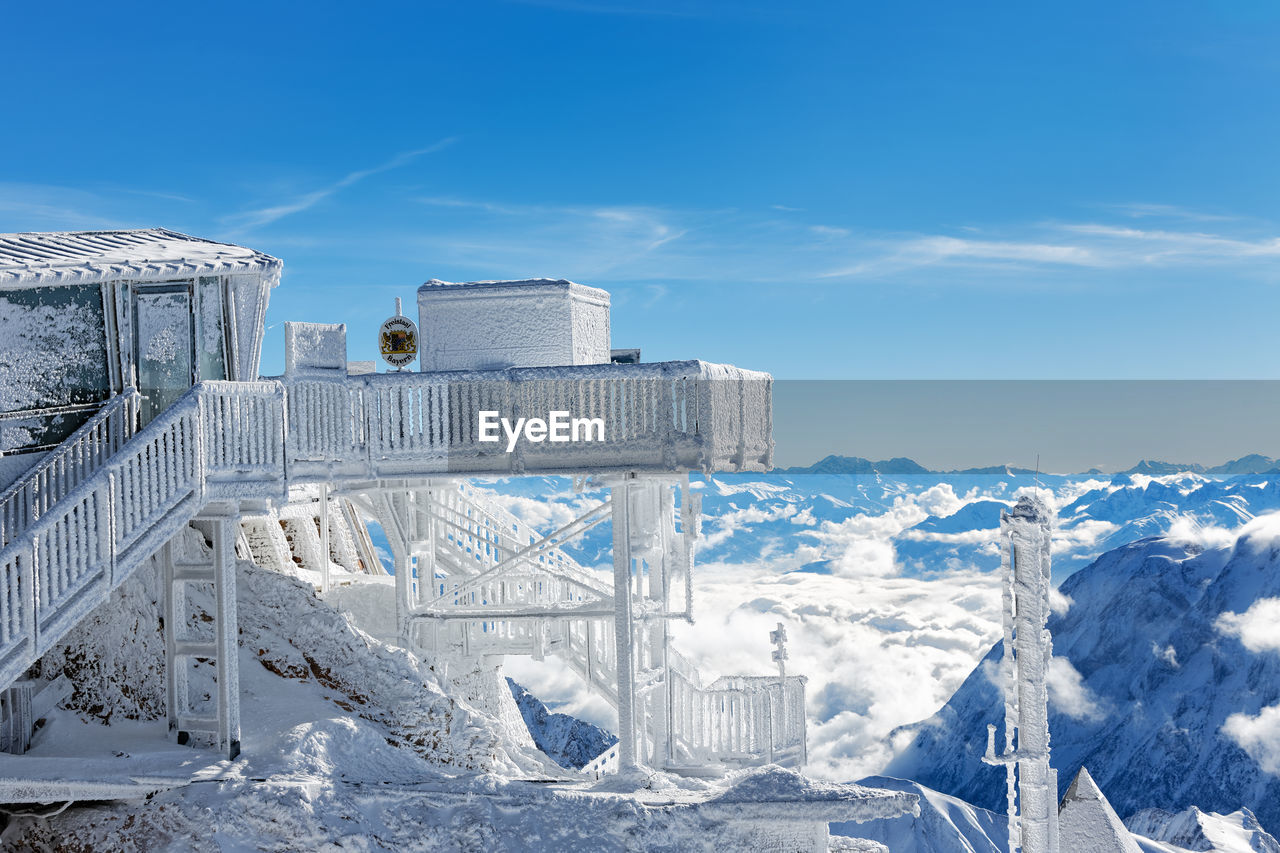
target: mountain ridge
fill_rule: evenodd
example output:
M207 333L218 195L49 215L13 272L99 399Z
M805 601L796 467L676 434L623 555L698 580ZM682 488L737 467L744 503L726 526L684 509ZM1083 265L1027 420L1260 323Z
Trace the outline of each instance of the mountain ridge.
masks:
M1012 465L997 465L948 470L937 470L928 468L907 457L896 457L875 461L862 457L831 454L809 465L774 469L773 473L784 474L919 475L957 476L992 475L1035 475L1036 470ZM1187 472L1212 476L1232 476L1263 473L1280 468L1280 459L1252 453L1214 466L1205 466L1199 463L1175 463L1158 460L1141 460L1130 468L1108 475L1096 468L1059 476L1081 477L1134 475L1163 476Z

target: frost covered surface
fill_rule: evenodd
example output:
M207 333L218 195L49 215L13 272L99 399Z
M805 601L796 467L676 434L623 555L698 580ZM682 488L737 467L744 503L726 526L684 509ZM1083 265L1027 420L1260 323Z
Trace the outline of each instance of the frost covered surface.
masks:
M73 693L62 705L88 718L113 723L119 720L156 720L165 715L165 652L161 621L162 608L159 565L152 559L146 563L75 627L32 668L32 675L49 681L64 674L73 685Z
M1059 841L1061 849L1083 853L1139 853L1139 848L1129 832L1085 768L1081 768L1069 787L1062 801L1059 817Z
M977 853L1007 853L1007 822L1004 815L975 807L957 798L945 795L914 782L882 776L861 779L859 783L879 789L907 792L918 797L918 814L904 818L880 819L862 823L832 823L831 830L832 836L854 836L879 842L894 853L950 853L961 850Z
M433 279L418 289L421 337L427 345L421 355L421 370L430 371L610 363L610 298L608 292L564 280L542 279L451 283Z
M119 278L134 281L150 281L224 272L279 272L280 261L265 254L239 246L206 240L159 228L89 232L0 233L0 286L44 284L92 283Z
M98 286L86 286L32 291L0 291L0 414L95 403L104 400L108 392L107 342L102 313L102 298ZM89 415L87 409L76 413L0 418L0 450L9 450L59 442Z

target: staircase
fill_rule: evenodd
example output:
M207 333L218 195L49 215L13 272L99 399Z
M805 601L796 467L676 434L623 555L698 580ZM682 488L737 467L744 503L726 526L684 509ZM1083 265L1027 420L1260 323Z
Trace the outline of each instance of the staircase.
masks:
M135 431L139 397L131 393L116 397L25 477L0 495L0 515L4 525L0 555L0 686L13 682L210 502L281 497L284 491L283 392L276 382L207 382L197 385L147 425Z
M434 492L430 512L435 524L435 565L448 576L434 580L437 597L419 611L418 642L432 654L556 656L560 658L596 692L617 708L617 661L615 652L613 586L577 563L549 537L541 537L484 494L464 484ZM673 649L669 649L665 668L648 669L642 691L668 702L675 732L673 763L684 768L713 763L780 763L798 766L805 762L804 678L728 677L704 686L695 666ZM616 745L582 771L597 774L617 771ZM658 688L669 678L670 696Z

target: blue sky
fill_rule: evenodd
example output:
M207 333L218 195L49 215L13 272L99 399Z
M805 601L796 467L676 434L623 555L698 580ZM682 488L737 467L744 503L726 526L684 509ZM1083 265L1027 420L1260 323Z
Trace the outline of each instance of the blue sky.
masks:
M697 357L762 369L787 378L1273 378L1280 360L1275 318L1280 315L1280 7L1270 3L1014 3L496 2L391 6L312 3L12 6L3 29L8 132L0 136L0 231L159 225L253 246L285 259L286 277L273 297L263 371L280 370L284 319L348 322L352 358L372 358L375 326L423 280L557 276L612 291L614 346L642 346L646 360Z

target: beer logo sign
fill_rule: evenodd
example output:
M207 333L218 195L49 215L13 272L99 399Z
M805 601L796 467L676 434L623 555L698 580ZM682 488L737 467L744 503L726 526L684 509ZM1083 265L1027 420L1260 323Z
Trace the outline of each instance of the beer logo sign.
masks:
M412 363L418 355L418 330L416 324L408 317L397 315L386 320L381 326L379 334L379 347L382 358L393 367L402 368Z

